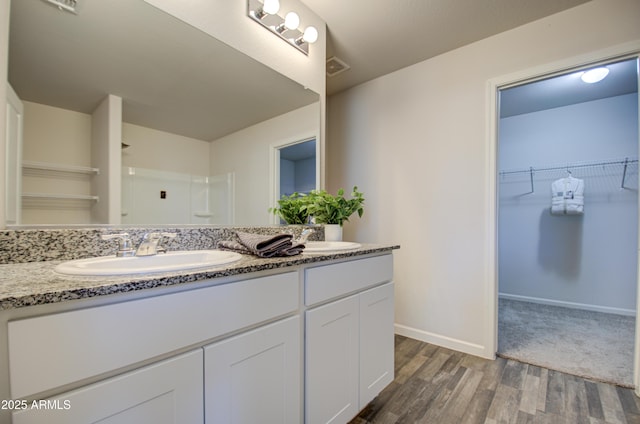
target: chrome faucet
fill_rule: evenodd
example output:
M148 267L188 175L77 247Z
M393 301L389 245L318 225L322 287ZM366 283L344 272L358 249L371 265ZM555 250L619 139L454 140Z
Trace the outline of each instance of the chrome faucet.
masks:
M116 254L117 257L128 257L135 256L136 252L134 248L129 234L125 232L126 233L112 234L104 234L101 236L102 240L119 239L119 246L118 250Z
M308 238L314 231L311 229L304 229L298 238L294 240L295 243L302 244L306 243Z
M135 256L148 256L155 255L159 253L165 253L166 249L161 245L163 238L175 238L176 233L156 232L150 233L145 233L141 242L135 252Z

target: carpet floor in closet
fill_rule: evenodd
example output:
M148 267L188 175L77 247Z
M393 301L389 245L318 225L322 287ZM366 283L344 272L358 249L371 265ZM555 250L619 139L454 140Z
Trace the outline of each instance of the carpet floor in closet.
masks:
M633 359L635 328L635 317L589 311L500 298L499 303L498 355L507 358L587 378L628 387L633 387Z

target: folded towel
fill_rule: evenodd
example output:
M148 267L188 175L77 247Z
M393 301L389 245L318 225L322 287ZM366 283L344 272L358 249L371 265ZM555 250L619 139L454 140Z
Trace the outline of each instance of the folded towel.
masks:
M239 241L222 240L218 242L217 247L222 249L231 250L246 254L253 254L260 257L289 256L293 256L302 253L305 244L293 243L293 236L289 234L267 235L262 235L250 233L236 232Z

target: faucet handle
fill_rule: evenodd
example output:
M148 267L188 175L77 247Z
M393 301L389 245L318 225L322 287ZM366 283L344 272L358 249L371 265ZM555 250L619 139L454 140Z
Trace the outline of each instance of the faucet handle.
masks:
M150 232L144 234L143 237L144 240L159 240L163 238L164 237L171 238L175 238L177 234L178 233L160 232Z
M310 235L314 233L314 230L310 229L307 228L302 231L299 237L295 240L294 241L299 244L305 244Z
M166 237L172 239L176 237L177 233L162 232L158 235L160 235L159 241L157 247L157 252L160 253L166 253L166 249L162 244L162 239Z
M152 232L144 234L142 242L138 248L135 254L138 256L143 256L154 255L158 253L166 253L166 248L162 246L162 242L163 238L175 238L178 233L160 232Z
M120 257L135 256L135 250L133 247L131 239L129 234L125 232L126 233L110 234L105 234L101 235L102 240L119 239L119 247L116 253L116 257Z

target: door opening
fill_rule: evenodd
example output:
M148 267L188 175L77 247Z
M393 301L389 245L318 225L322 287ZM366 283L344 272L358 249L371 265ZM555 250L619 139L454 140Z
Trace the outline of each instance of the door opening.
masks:
M275 205L282 196L288 196L294 193L308 193L312 190L318 189L319 174L318 157L318 146L315 137L283 145L274 147L274 173L273 204Z
M585 348L572 348L564 365L559 345L580 332L579 328L570 329L569 325L583 317L595 320L595 325L604 327L603 337L624 327L628 330L622 341L627 355L620 358L626 370L620 375L599 375L608 372L606 363L591 363L591 377L628 386L634 385L634 358L638 278L638 60L635 56L627 59L593 64L555 74L551 77L524 79L512 84L497 87L499 111L496 121L497 159L496 193L497 203L497 286L497 354L569 373L584 375L584 370L571 369L579 362L575 352L585 353ZM608 77L597 83L585 83L581 78L588 69L603 68L609 71ZM559 196L552 189L557 182L581 182L581 189L562 189ZM551 208L557 196L561 205L580 204L580 210ZM616 354L624 348L603 339L603 346L613 348ZM586 354L583 365L597 355ZM544 330L539 336L532 332L536 327ZM610 364L611 370L620 368L617 364ZM543 340L553 340L546 347ZM564 319L553 315L562 312ZM593 339L593 328L587 334Z

